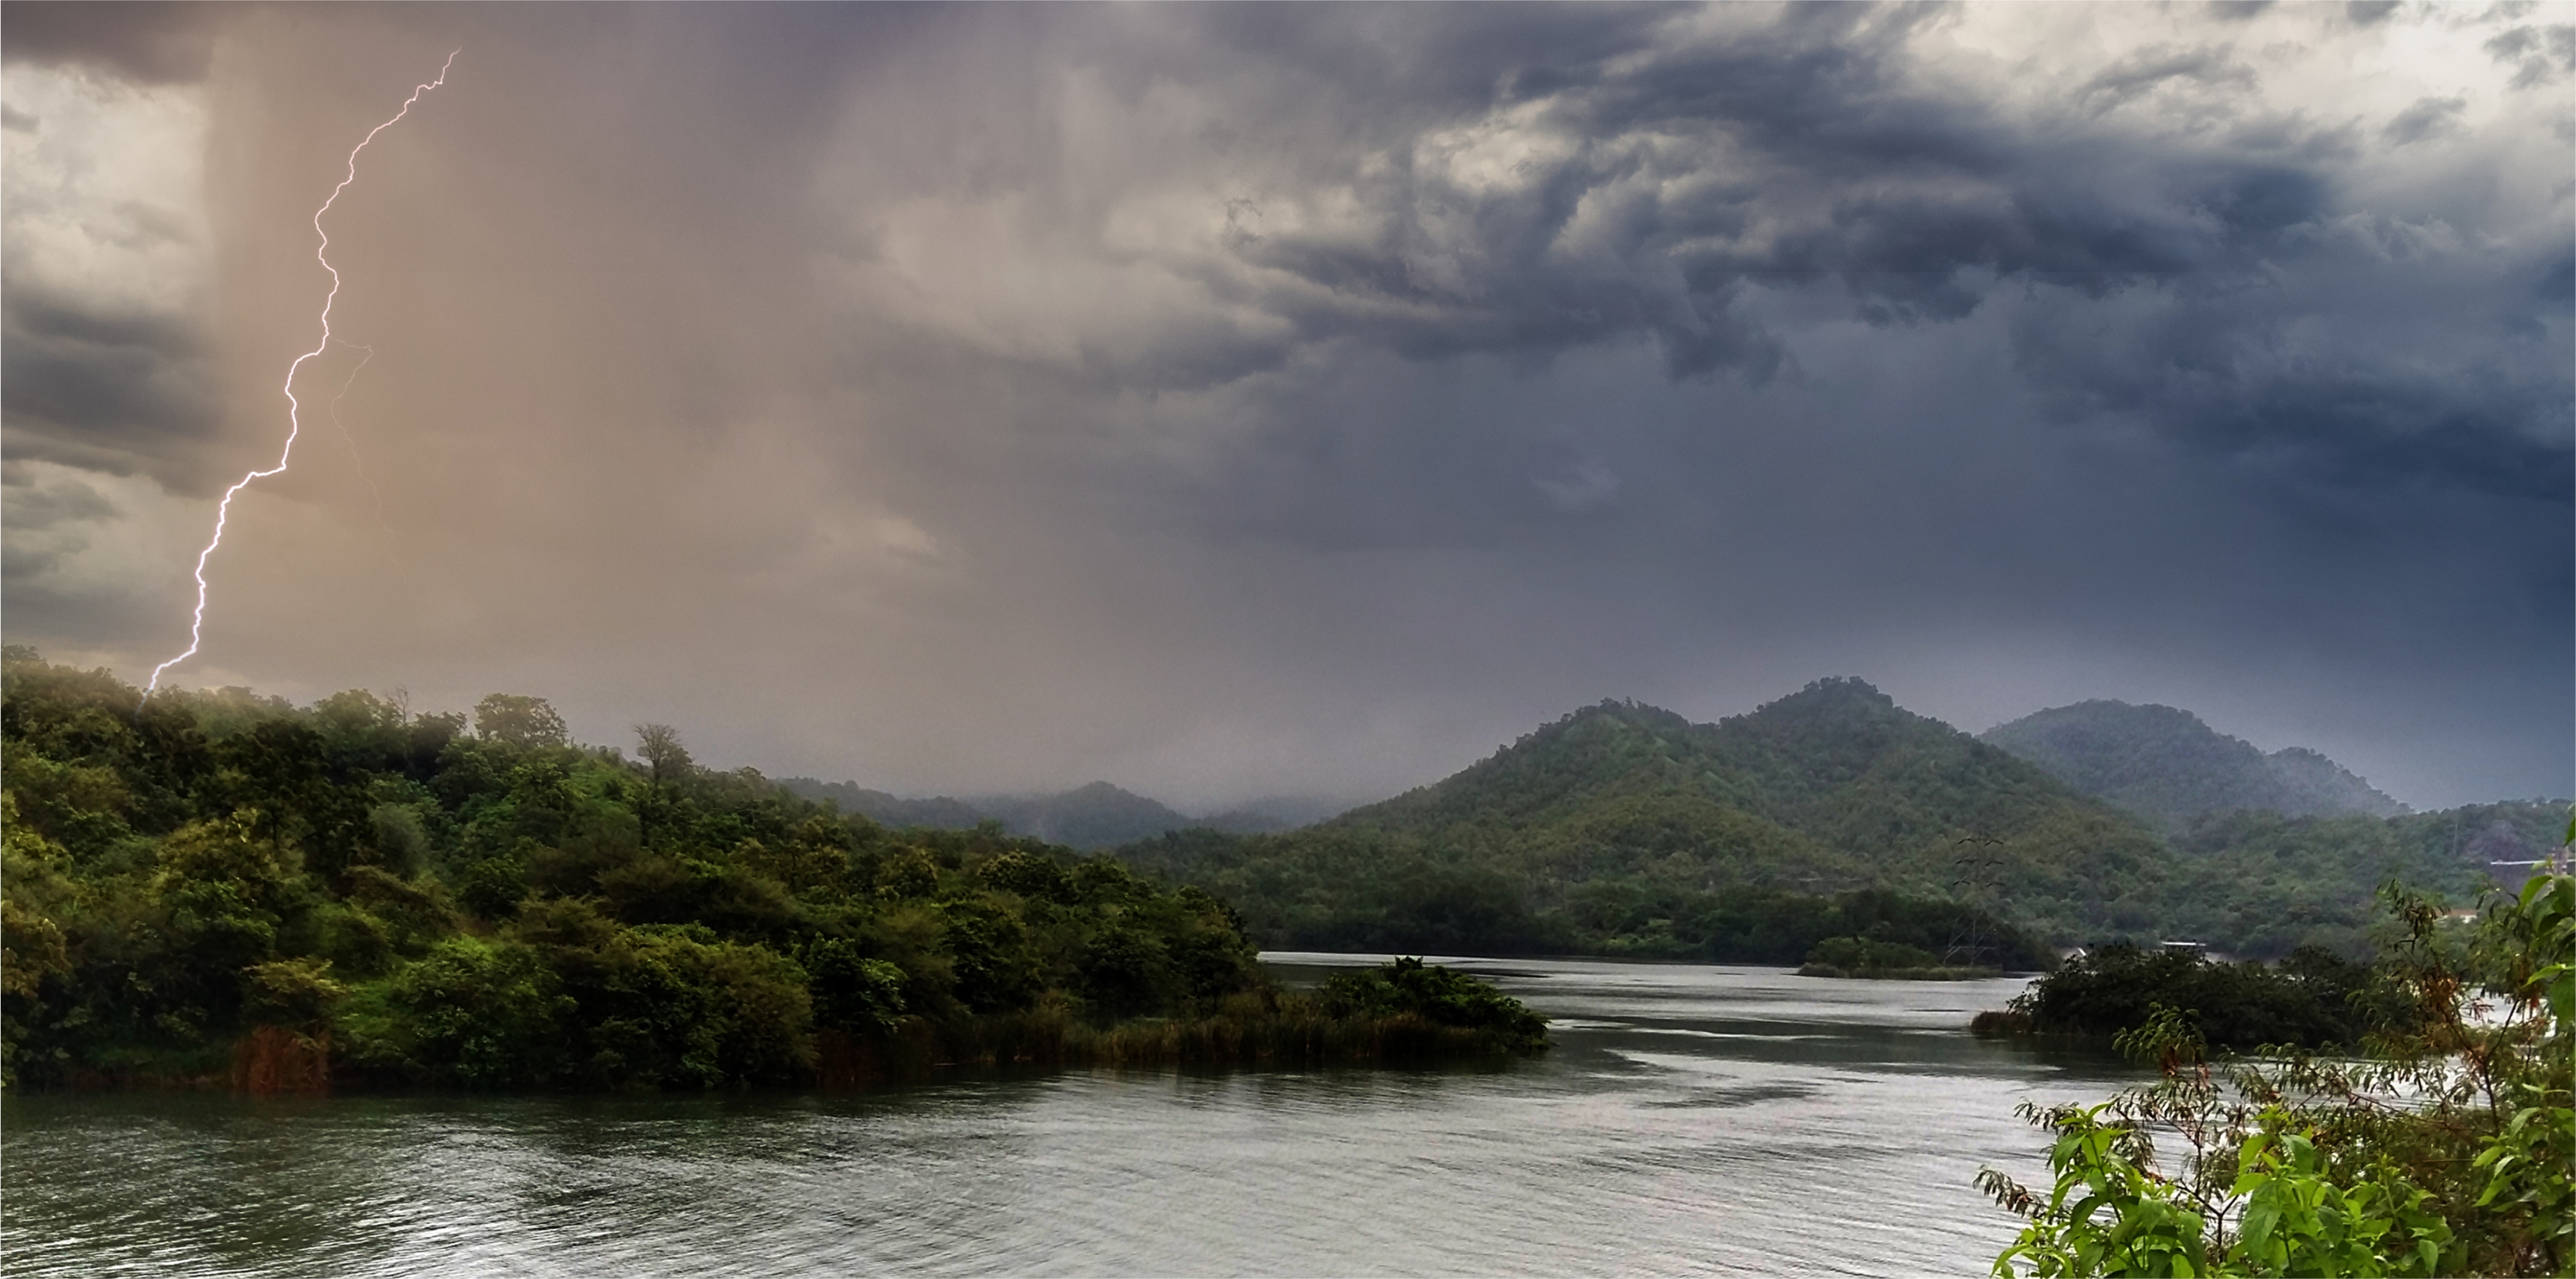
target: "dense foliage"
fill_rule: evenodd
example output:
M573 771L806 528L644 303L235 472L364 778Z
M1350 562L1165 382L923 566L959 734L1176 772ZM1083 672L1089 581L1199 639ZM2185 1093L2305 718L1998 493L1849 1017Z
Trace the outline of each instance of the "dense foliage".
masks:
M1236 810L1195 820L1151 799L1100 781L1053 794L1007 796L906 798L844 782L825 782L810 778L792 777L780 780L781 786L805 798L834 803L842 812L861 813L887 826L970 829L992 820L1011 833L1085 850L1102 850L1197 826L1246 833L1282 830L1299 823L1265 811Z
M1419 957L1399 957L1389 965L1329 976L1322 987L1322 1001L1327 1009L1348 1015L1417 1017L1434 1024L1459 1028L1487 1037L1497 1049L1526 1052L1544 1047L1546 1019L1483 982L1452 969L1426 964Z
M2409 1024L2414 1008L2393 973L2314 947L2301 948L2277 964L2213 962L2190 951L2140 948L2123 944L2098 948L2073 958L2015 999L2006 1014L1979 1018L1978 1029L2110 1038L2149 1024L2159 1008L2173 1012L2209 1045L2246 1050L2277 1044L2316 1048L2357 1045L2369 1031Z
M1605 702L1550 725L1443 782L1299 831L1246 837L1191 830L1129 845L1120 856L1234 901L1264 944L1317 948L1502 953L1559 952L1797 964L1819 940L1845 935L1919 947L1953 963L2045 967L2055 958L2040 945L2193 937L2234 953L2275 957L2310 944L2353 955L2367 951L2372 888L2392 876L2464 900L2488 885L2488 861L2548 847L2545 806L2528 804L2389 818L2294 818L2258 813L2224 813L2171 837L1994 747L1901 708L1860 681L1828 680L1735 719L1699 725L1651 707Z
M1830 967L1848 970L1895 969L1929 967L1940 963L1939 956L1918 947L1851 936L1826 938L1810 949L1805 961L1807 967Z
M1680 884L1639 876L1611 876L1567 886L1551 906L1532 903L1539 894L1524 878L1468 855L1428 850L1417 842L1326 829L1244 838L1188 830L1117 851L1142 869L1198 886L1238 904L1253 936L1265 946L1290 949L1463 954L1592 954L1629 958L1795 965L1824 938L1854 934L1961 956L1989 966L2035 971L2053 965L2055 953L2026 931L1989 912L1934 896L1865 889L1826 895L1757 882Z
M2492 884L2518 889L2528 869L2491 863L2542 858L2561 843L2551 826L2563 823L2564 808L2545 802L2508 802L2392 817L2286 817L2270 813L2234 812L2203 818L2172 841L2186 871L2170 888L2171 936L2193 937L2243 955L2280 956L2304 944L2320 945L2355 957L2372 951L2373 890L2392 879L2459 903L2473 902Z
M1167 891L1115 861L982 830L894 832L786 793L754 773L700 769L667 726L639 726L637 756L575 744L542 699L496 694L465 715L420 713L364 692L344 692L303 710L239 690L151 697L107 674L53 666L14 648L0 673L5 865L0 865L0 1068L34 1085L261 1076L506 1088L703 1087L853 1077L954 1060L1367 1055L1389 1048L1388 1028L1272 989L1235 912L1195 886ZM1417 1034L1394 1018L1408 1052L1472 1047L1473 1034Z
M2498 897L2465 939L2446 933L2443 912L2420 899L2390 894L2403 933L2379 958L2404 1014L2373 1026L2362 1059L2289 1056L2207 1063L2205 1040L2182 1010L2163 1005L2121 1039L2123 1047L2162 1066L2163 1082L2098 1105L2024 1111L2056 1135L2048 1160L2056 1182L2043 1196L1989 1169L1979 1184L2030 1223L1995 1263L1996 1274L2077 1275L2565 1275L2576 1265L2576 1083L2576 877L2535 876L2517 898Z
M1977 964L1945 963L1942 957L1920 947L1862 937L1840 936L1827 938L1814 945L1797 971L1799 976L1849 979L1964 980L2001 976L2000 969Z
M1987 731L1980 739L2038 765L2079 792L2110 802L2176 831L2205 815L2237 809L2289 816L2393 816L2404 807L2317 752L2292 747L2267 755L2243 740L2219 734L2190 712L2166 706L2090 701L2041 711Z

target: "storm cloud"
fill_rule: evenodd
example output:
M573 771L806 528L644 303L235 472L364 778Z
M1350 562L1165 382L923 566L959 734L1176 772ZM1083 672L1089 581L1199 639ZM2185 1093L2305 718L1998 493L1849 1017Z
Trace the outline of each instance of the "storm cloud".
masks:
M596 738L638 719L683 724L700 756L905 790L1039 789L1103 777L1187 804L1300 791L1366 799L1429 780L1575 704L1627 695L1714 717L1843 672L1971 729L2084 696L2171 702L2264 746L2313 745L2416 805L2570 790L2576 494L2569 146L2576 31L2532 8L1395 6L224 9L52 6L32 25L9 9L5 416L10 638L136 675L184 645L187 575L214 491L275 456L283 372L318 336L310 216L354 141L457 48L451 81L370 150L331 224L346 341L309 367L296 469L245 496L192 683L248 682L305 698L360 684L458 705L497 687L549 695Z

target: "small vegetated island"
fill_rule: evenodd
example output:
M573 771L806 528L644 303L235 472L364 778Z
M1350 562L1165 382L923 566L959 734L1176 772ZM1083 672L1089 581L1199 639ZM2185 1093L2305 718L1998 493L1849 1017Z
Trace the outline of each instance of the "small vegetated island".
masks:
M1969 980L2002 976L2004 969L1996 965L1944 963L1943 957L1913 945L1852 936L1826 938L1815 945L1797 971L1800 976L1848 979L1900 980ZM2016 953L2015 958L2026 964L2032 962Z
M495 694L464 714L421 714L365 692L344 692L303 710L243 691L142 694L110 674L60 667L13 646L1 671L0 1066L11 1085L450 1086L495 1089L613 1089L864 1083L961 1064L1371 1061L1533 1051L1546 1046L1545 1020L1471 976L1414 961L1338 975L1310 993L1275 986L1235 910L1200 887L1165 888L1115 861L983 829L899 832L797 797L756 774L699 768L668 727L640 726L638 756L570 742L560 717L540 698Z
M2096 1040L2105 1043L2151 1022L2159 1007L2187 1010L2191 1024L2208 1046L2252 1052L2274 1044L2314 1050L2359 1048L2373 1032L2412 1032L2423 1014L2390 964L2356 962L2319 947L2302 947L2276 963L2210 961L2193 949L2114 943L2073 955L2002 1009L1978 1014L1970 1027L1981 1035L2019 1035Z

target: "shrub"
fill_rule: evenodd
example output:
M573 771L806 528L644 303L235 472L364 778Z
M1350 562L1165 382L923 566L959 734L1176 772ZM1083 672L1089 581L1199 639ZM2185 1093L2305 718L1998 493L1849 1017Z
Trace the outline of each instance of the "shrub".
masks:
M2371 993L2374 980L2368 966L2350 964L2322 951L2303 951L2280 967L2212 962L2182 951L2141 949L2125 944L2101 947L2070 960L2011 1002L2025 1028L2041 1033L2107 1037L2146 1025L2156 1005L2172 1006L2210 1045L2248 1050L2274 1044L2320 1047L2357 1044L2373 1027L2373 1014L2384 1024L2411 1019L2412 1008Z
M2000 1276L2026 1264L2034 1275L2461 1274L2560 1275L2576 1266L2576 1197L2567 1174L2576 1146L2576 876L2537 875L2518 897L2491 902L2464 958L2439 937L2440 910L2390 888L2386 898L2406 933L2382 958L2380 972L2417 1010L2412 1020L2368 1036L2369 1058L2207 1062L2205 1038L2173 1004L2152 1004L2144 1022L2116 1038L2123 1051L2158 1063L2163 1081L2097 1105L2021 1111L2056 1135L2048 1158L2056 1183L2044 1198L1989 1168L1978 1184L2029 1223L1994 1265ZM2182 1147L2160 1162L2154 1139L2166 1133Z
M1806 958L1806 964L1828 966L1848 970L1929 968L1940 965L1940 959L1928 951L1906 944L1844 936L1824 939L1811 948Z
M569 1066L565 1031L576 1002L561 993L559 981L534 950L522 944L461 937L448 940L393 979L385 1002L396 1016L370 1025L360 1021L355 1054L363 1064L394 1068L420 1079L484 1088L551 1084L565 1077Z
M1534 1051L1546 1047L1546 1018L1473 976L1442 966L1427 965L1420 957L1399 957L1389 965L1329 976L1320 991L1325 1008L1334 1015L1416 1016L1434 1024L1475 1030L1485 1036L1494 1048L1516 1051Z

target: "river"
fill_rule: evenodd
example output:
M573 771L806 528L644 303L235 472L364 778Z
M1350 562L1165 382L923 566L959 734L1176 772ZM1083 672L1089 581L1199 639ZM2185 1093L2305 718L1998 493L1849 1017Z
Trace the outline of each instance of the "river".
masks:
M1982 1274L2015 1227L1970 1184L1985 1164L2037 1180L2044 1141L2011 1113L2019 1101L2095 1100L2139 1078L2115 1059L1971 1038L1967 1017L2020 991L2023 980L1934 983L1807 980L1777 969L1572 961L1443 960L1486 976L1553 1018L1554 1050L1535 1060L1439 1069L981 1074L862 1094L498 1098L442 1096L259 1099L187 1094L16 1094L0 1100L0 1249L10 1275L487 1275L1066 1274L1071 1275ZM1265 955L1293 983L1361 956Z

